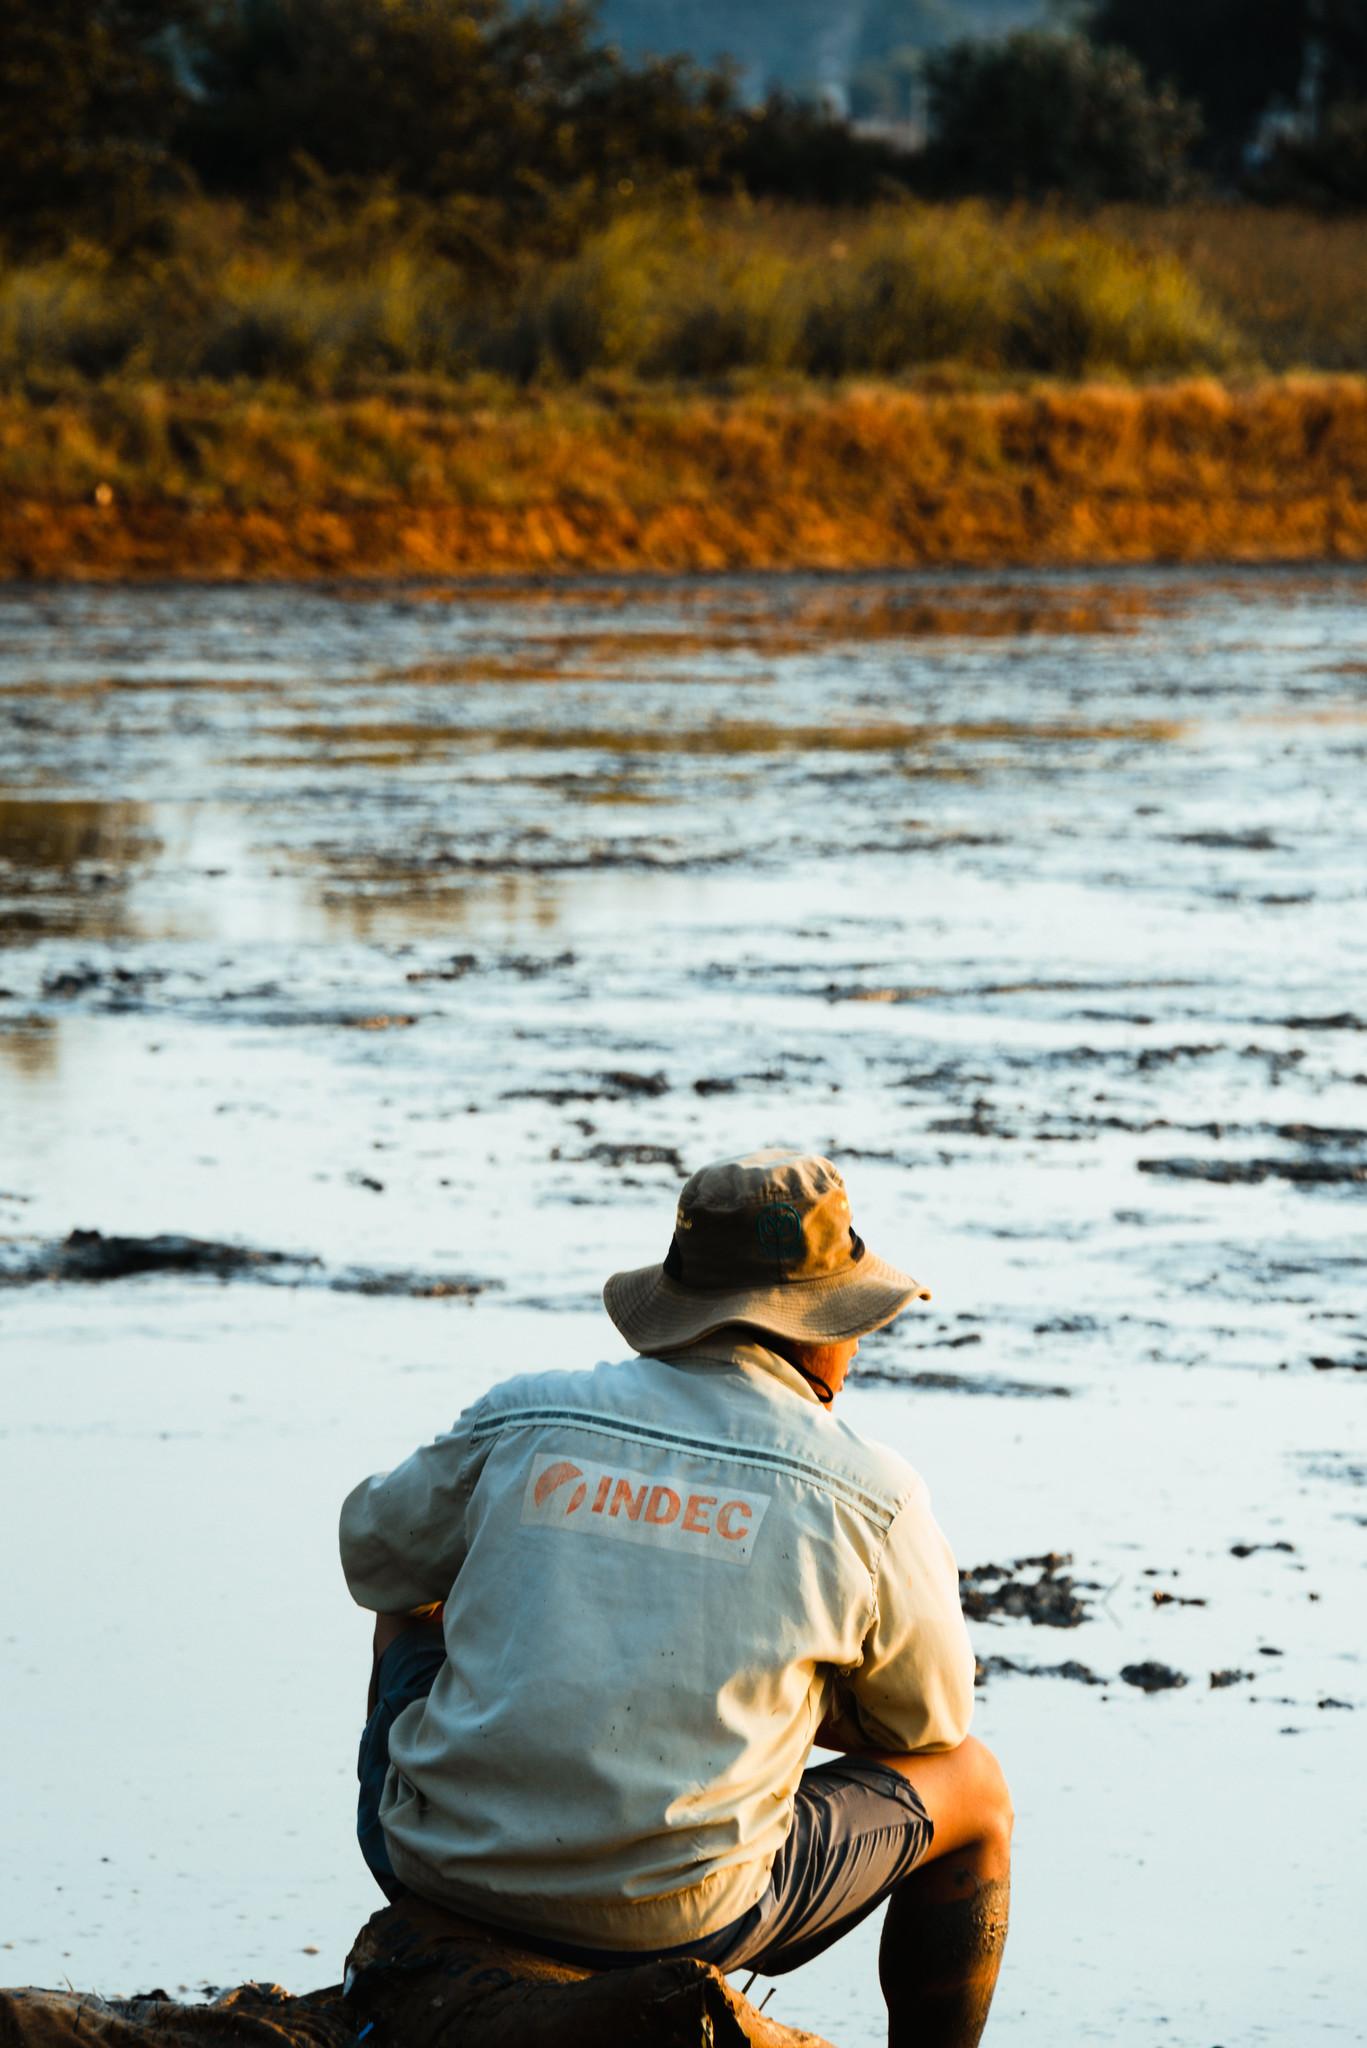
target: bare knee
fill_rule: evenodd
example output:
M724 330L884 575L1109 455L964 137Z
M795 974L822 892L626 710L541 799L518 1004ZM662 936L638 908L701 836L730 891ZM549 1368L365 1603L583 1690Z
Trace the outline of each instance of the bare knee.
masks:
M1009 1848L1014 1820L1014 1809L1009 1786L996 1754L977 1738L968 1737L954 1754L963 1758L965 1767L971 1774L970 1801L979 1826L981 1840Z
M1013 1813L1011 1796L1002 1768L994 1753L978 1738L968 1737L952 1750L880 1756L874 1759L898 1771L914 1786L932 1822L933 1836L926 1862L965 1854L988 1875L1000 1875L1009 1869Z

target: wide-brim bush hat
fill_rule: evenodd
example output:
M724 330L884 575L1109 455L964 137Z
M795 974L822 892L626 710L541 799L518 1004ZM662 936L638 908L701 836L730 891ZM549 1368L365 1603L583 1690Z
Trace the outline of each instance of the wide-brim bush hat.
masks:
M695 1343L727 1324L741 1324L804 1343L832 1343L867 1334L891 1321L912 1299L930 1300L926 1287L869 1251L854 1229L845 1183L836 1167L825 1157L772 1149L708 1165L690 1177L679 1196L673 1240L664 1262L614 1273L603 1288L604 1305L617 1328L637 1352L650 1353Z

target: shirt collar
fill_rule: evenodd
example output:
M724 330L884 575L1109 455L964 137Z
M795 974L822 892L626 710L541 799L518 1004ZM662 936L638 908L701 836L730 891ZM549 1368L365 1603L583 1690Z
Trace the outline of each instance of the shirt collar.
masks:
M723 1331L692 1344L650 1354L671 1364L728 1365L765 1372L805 1400L821 1405L815 1391L805 1378L787 1360L753 1339L733 1340Z

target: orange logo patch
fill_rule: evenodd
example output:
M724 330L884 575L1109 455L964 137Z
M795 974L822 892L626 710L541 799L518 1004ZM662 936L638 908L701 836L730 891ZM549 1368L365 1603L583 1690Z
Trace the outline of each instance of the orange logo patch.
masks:
M594 1534L747 1566L771 1496L741 1492L723 1480L687 1480L675 1474L665 1481L615 1465L577 1464L563 1457L543 1455L533 1459L524 1494L521 1519L525 1525Z

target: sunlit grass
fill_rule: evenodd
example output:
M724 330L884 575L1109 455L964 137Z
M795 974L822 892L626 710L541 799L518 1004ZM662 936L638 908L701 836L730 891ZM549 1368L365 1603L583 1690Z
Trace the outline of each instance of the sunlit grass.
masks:
M561 263L531 267L499 294L471 280L409 227L382 233L364 211L349 225L290 216L262 224L228 208L186 207L169 252L119 267L94 248L0 272L0 381L15 389L48 379L282 383L319 392L412 379L502 384L569 383L607 374L674 383L733 378L897 377L939 366L980 377L1114 373L1143 378L1256 362L1259 348L1176 255L1133 228L1102 229L971 205L898 205L845 223L814 213L801 233L792 219L751 210L678 208L625 215Z

